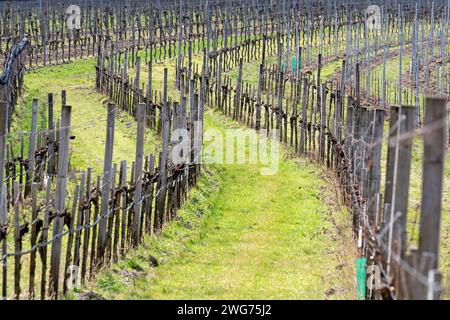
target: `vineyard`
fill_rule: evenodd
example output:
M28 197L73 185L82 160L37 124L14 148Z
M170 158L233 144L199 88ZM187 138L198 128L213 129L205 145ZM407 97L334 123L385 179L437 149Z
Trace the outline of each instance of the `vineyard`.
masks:
M1 1L0 5L0 61L3 67L0 83L0 205L1 294L3 299L296 299L437 300L450 298L450 160L446 156L450 142L449 109L450 87L450 0L429 1L255 0L66 1Z

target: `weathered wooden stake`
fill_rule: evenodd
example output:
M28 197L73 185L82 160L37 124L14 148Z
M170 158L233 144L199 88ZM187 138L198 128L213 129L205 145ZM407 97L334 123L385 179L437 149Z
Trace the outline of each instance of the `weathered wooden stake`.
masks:
M134 183L135 187L134 196L134 219L132 236L133 240L132 243L135 247L140 243L141 235L140 236L141 224L142 193L143 165L143 148L144 144L145 124L145 104L139 103L137 106L136 119L137 117L137 132L135 164L135 172Z
M447 99L441 98L432 98L428 97L425 101L426 108L425 110L424 127L430 130L423 135L424 143L423 178L419 241L419 250L421 265L420 273L430 280L427 287L422 284L418 293L413 297L420 299L439 299L441 291L440 284L440 276L438 270L439 263L440 233L443 183L446 147L447 103Z
M38 100L33 98L32 109L32 121L30 134L29 139L28 156L27 169L25 189L25 197L31 193L32 185L34 181L35 173L35 162L36 140L37 123L38 107Z
M104 262L102 260L105 253L107 237L106 239L107 231L107 217L109 209L109 193L111 182L112 159L113 153L116 106L109 102L107 112L107 124L106 133L105 152L102 183L100 216L97 249L97 261L100 265Z
M65 210L66 186L67 176L68 171L69 153L70 130L71 124L71 106L64 105L62 108L61 123L61 127L59 136L58 163L58 168L56 192L55 210L56 216L54 219L53 232L53 236L56 240L52 243L50 269L50 279L49 283L50 287L50 296L54 299L58 299L60 268L60 263L62 240L61 236L57 237L56 236L61 234L63 230L64 217L66 213Z

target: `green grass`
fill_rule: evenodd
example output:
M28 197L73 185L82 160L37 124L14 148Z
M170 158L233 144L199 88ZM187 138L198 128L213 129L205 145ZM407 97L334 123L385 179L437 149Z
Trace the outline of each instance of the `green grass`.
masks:
M104 154L104 145L106 134L106 122L107 110L105 104L106 100L104 95L95 91L95 59L84 59L75 63L36 69L28 73L25 78L24 96L18 107L18 111L14 116L14 122L12 132L16 132L29 130L31 126L31 102L34 97L39 98L39 113L38 124L47 122L47 96L49 92L54 93L55 122L60 113L61 107L61 90L67 90L67 104L72 106L72 128L71 132L76 138L70 142L70 161L71 167L80 170L85 170L91 166L96 174L100 174L102 170ZM127 160L129 165L134 158L136 145L135 137L136 133L136 123L133 117L123 112L118 112L116 119L113 160L117 163L122 160ZM159 140L149 128L146 132L146 142L144 148L146 154L154 152Z
M31 124L31 104L34 97L39 98L39 111L38 124L47 122L47 92L54 93L55 122L61 111L61 90L67 90L67 104L72 106L72 124L71 133L76 138L70 142L70 168L71 174L68 181L66 202L68 208L72 208L72 201L75 185L80 183L78 172L93 167L93 179L95 184L95 175L102 175L103 169L104 149L106 133L106 115L105 96L95 91L95 78L94 59L84 59L74 63L37 69L26 74L25 81L24 94L16 110L11 131L13 137L17 138L17 132L30 130ZM118 112L116 118L113 160L118 165L121 160L126 160L129 168L135 158L136 142L136 122L133 117L123 112ZM146 155L151 153L156 154L160 139L156 136L154 131L147 129L145 139L144 150ZM30 255L24 255L22 259L21 282L23 298L27 297ZM7 262L8 266L8 279L14 279L14 258L9 258ZM61 263L61 272L63 272L68 237L64 237ZM41 271L41 260L37 258L36 283L40 283ZM31 233L27 233L23 240L23 249L28 249L30 245L29 237ZM31 204L27 203L22 210L24 216L30 217ZM8 246L9 253L14 249L14 237L9 237ZM44 203L45 191L39 191L38 196L38 203ZM8 295L12 295L14 281L8 280ZM15 155L20 149L20 144L15 143ZM9 214L9 222L13 223L13 215ZM38 215L42 220L44 212L40 211ZM49 239L52 235L52 228L50 228ZM40 131L45 126L39 126ZM49 253L52 246L48 246Z
M189 202L180 213L180 218L169 225L159 237L147 239L144 246L138 249L124 261L101 273L90 289L108 298L123 299L282 299L331 298L342 299L355 297L353 278L353 246L349 246L351 231L346 210L335 206L336 197L328 186L321 168L308 162L290 159L287 152L283 150L279 171L273 176L260 176L261 165L216 165L211 168L212 174L203 176L197 190L193 191ZM209 111L206 117L206 126L220 131L237 125L216 112ZM150 253L160 261L160 267L152 267L145 258ZM336 292L328 297L326 293L332 289ZM342 233L337 234L336 223ZM251 143L247 148L256 148Z

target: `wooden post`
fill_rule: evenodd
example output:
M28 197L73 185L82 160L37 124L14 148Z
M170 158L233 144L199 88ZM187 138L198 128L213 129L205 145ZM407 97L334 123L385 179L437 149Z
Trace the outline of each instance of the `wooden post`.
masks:
M139 244L141 237L140 233L141 227L142 190L143 168L143 152L145 129L145 104L139 103L137 107L137 111L136 115L137 119L137 135L136 146L135 169L135 173L134 182L135 186L134 197L134 219L132 236L133 240L132 243L135 247Z
M55 135L54 128L54 119L53 105L54 107L53 98L53 93L49 93L48 96L48 158L47 173L49 176L53 176L56 172L56 162L54 146Z
M20 212L19 204L20 198L20 187L18 182L14 181L13 187L14 219L14 250L15 254L14 259L15 262L14 267L14 298L19 301L21 291L20 287L21 267L21 254L17 254L22 250L22 243L21 239L19 218Z
M106 134L105 151L101 196L100 216L98 237L97 250L97 260L99 264L103 264L103 257L105 253L107 238L107 217L109 209L109 193L111 182L112 159L113 155L114 138L115 122L116 108L114 104L110 103L108 105Z
M260 129L261 117L261 98L262 94L263 76L264 71L263 66L263 64L260 64L259 69L258 87L257 92L256 119L256 131L259 131Z
M242 76L243 62L242 57L239 61L239 67L237 83L236 88L236 94L234 104L233 119L238 120L240 120L240 109L241 101L242 81Z
M355 178L354 182L358 182L360 175L360 169L362 161L361 156L360 158L361 150L364 144L361 141L363 137L364 132L363 121L363 109L366 108L359 107L355 107L354 112L354 118L355 120L353 136L355 141L351 146L352 150L351 155L352 155L350 159L352 159L353 165L352 167Z
M114 95L113 91L114 87L114 68L115 56L114 45L115 44L111 43L111 50L109 60L109 76L108 74L109 79L109 83L107 83L106 88L106 92L109 93L110 98L112 98L113 100ZM140 71L141 70L137 69L137 78L138 76ZM136 66L139 67L139 66L140 65Z
M385 186L384 197L384 222L385 224L389 222L389 216L390 208L392 201L394 169L395 151L395 145L388 142L388 148L386 164ZM399 126L398 122L400 110L398 106L392 106L390 114L390 123L389 138L394 138ZM385 236L385 242L388 238L387 234Z
M8 222L7 211L7 205L6 186L3 181L4 179L6 159L6 148L8 129L8 104L5 102L0 102L0 231L3 237L2 246L2 256L5 256L7 253L7 246L6 227ZM3 257L2 262L2 299L5 300L7 299L7 259Z
M360 67L359 63L356 63L355 78L356 84L355 82L356 98L356 106L358 109L361 105L360 94Z
M320 161L324 162L325 156L325 139L326 117L326 86L323 82L321 85L320 104L320 143L319 147Z
M107 222L106 245L105 249L105 253L103 261L108 262L111 260L112 236L114 228L114 219L116 208L115 209L116 201L115 193L116 183L116 179L117 165L113 164L111 172L110 181L111 181L110 185L110 189L108 192L109 201L108 201L110 205L108 211L107 218L106 216Z
M72 249L74 234L73 229L74 231L75 215L77 210L77 206L80 186L76 185L73 199L71 212L69 217L70 217L68 225L68 231L67 244L65 264L64 270L63 294L67 294L68 284L68 280L70 275L71 269L72 253Z
M385 112L384 109L376 109L372 111L373 130L371 140L371 146L368 151L369 152L368 161L368 181L369 185L368 190L368 212L369 222L372 227L377 227L375 224L378 207L378 203L377 201L380 190L381 170L381 153L384 123L384 116Z
M148 71L147 88L147 97L149 100L149 101L153 102L152 83L152 61L151 58L148 64Z
M409 188L412 146L412 133L414 129L414 107L406 106L398 107L394 105L391 109L391 116L389 142L388 148L385 190L384 220L389 230L386 236L387 247L386 269L387 275L392 277L396 264L391 262L395 257L403 257L406 249L406 229Z
M425 101L426 106L425 111L424 127L430 129L423 136L424 142L423 178L421 216L419 246L419 250L421 254L427 252L432 253L435 257L431 267L437 268L438 264L439 238L441 207L442 203L443 175L445 153L446 131L447 105L446 99L440 98L433 98L427 97Z
M81 281L83 285L87 269L87 265L89 245L90 233L91 228L86 228L84 231L83 243L83 247L81 267ZM91 203L90 205L91 199L91 186L92 168L88 168L87 174L86 185L86 207L84 211L84 225L90 225L90 213Z
M197 124L198 120L199 109L198 94L194 92L192 103L190 100L191 124L191 149L190 162L191 166L189 170L189 185L194 187L195 183L195 179L197 154L198 130Z
M46 243L48 236L49 224L49 220L51 200L51 190L52 180L50 179L47 184L46 193L46 197L44 215L43 225L42 232L42 243ZM44 300L46 296L46 286L47 264L47 245L42 247L41 256L42 265L41 282L41 289L40 300Z
M135 108L136 105L140 102L139 100L139 96L140 78L140 57L138 56L136 60L136 68L135 87L136 92L135 90L134 102L133 107Z
M343 115L342 108L342 92L339 88L336 92L335 116L335 122L334 133L339 144L340 143L342 142L342 125L343 127L342 118L342 113Z
M94 271L96 267L97 261L96 257L97 241L97 228L98 230L97 224L94 224L94 226L92 229L92 239L91 243L90 262L90 272L89 276L91 280L92 279ZM101 184L101 177L97 175L96 183L95 192L92 197L93 198L94 208L93 221L96 222L99 216L99 204Z
M426 107L425 109L424 128L430 129L423 135L424 143L423 178L419 241L419 250L421 265L420 273L424 276L431 279L428 286L421 285L420 292L415 298L422 299L439 299L441 289L439 281L436 283L435 278L439 278L437 269L439 265L440 229L442 203L443 181L446 147L446 140L447 104L447 100L443 98L436 98L426 97L425 102Z
M86 172L84 170L81 174L80 187L77 212L77 217L73 216L72 219L74 219L74 224L76 221L75 232L75 241L74 245L73 264L75 266L80 267L80 256L81 238L83 231L81 230L83 217L84 209L83 207L85 203L84 203L83 199L85 199L84 190Z
M169 120L169 116L170 112L169 107L167 101L167 67L164 70L164 92L163 97L161 114L162 122L162 150L159 163L159 167L160 177L157 185L156 196L155 219L155 231L159 231L163 226L165 207L166 195L167 173L168 152L170 135Z
M121 187L121 178L123 170L123 162L121 162L120 167L119 180L117 188L113 189L112 190L113 197L112 201L113 201L112 207L114 211L112 216L114 220L114 226L111 227L111 230L114 229L114 234L110 236L115 239L111 240L112 251L112 259L115 264L118 260L118 252L119 236L121 216L120 212L121 206L120 208L121 195L123 191Z
M317 112L321 113L321 102L322 104L321 95L322 91L321 84L321 77L322 59L322 55L323 54L319 53L317 59L316 85L316 102L314 105L314 116L313 114L314 119L313 128L312 127L313 138L312 143L313 141L313 149L315 156L316 154L316 141L317 119ZM320 143L319 145L319 150L320 148Z
M127 167L126 164L126 160L121 161L121 175L120 180L121 178L122 197L121 202L122 200L122 205L121 212L122 210L121 225L121 234L120 249L120 253L121 257L124 257L125 253L126 232L126 228L127 216L126 217L127 211L127 199L126 178Z
M62 106L65 106L66 104L66 99L67 97L66 90L62 90L61 93L61 100Z
M181 49L183 34L183 27L184 29L183 23L182 8L183 0L179 0L179 13L178 30L179 34L178 35L178 44L177 57L176 78L176 85L178 89L180 86L180 72L182 60L181 53Z
M216 76L216 103L217 107L221 110L223 110L222 99L221 92L222 94L222 54L219 54Z
M30 135L29 137L28 156L26 180L25 189L25 196L27 196L31 193L32 185L34 181L35 167L35 162L36 140L37 123L38 107L38 100L33 98L32 109L32 121Z
M33 300L35 296L35 282L36 260L36 250L33 250L30 254L30 262L29 285L29 300ZM34 223L37 219L37 194L38 184L33 183L31 192L32 194L32 212L31 219ZM37 224L33 223L31 226L30 247L34 247L36 245L37 237Z
M373 124L370 118L371 111L365 107L361 107L362 115L361 130L360 134L361 140L359 158L360 156L360 165L358 173L359 181L363 197L367 199L368 198L367 177L368 155L368 151L371 140L373 128Z
M280 142L282 142L283 134L281 131L282 129L282 115L283 99L283 95L284 89L283 91L284 83L284 75L283 71L279 71L281 72L278 72L277 91L278 100L276 110L276 127L277 133L279 136ZM281 58L279 58L280 60L281 62ZM281 67L281 65L278 66Z
M66 185L68 169L70 132L71 120L71 106L66 105L62 107L61 123L61 127L59 136L58 165L55 208L56 215L53 227L53 236L62 234L65 210ZM50 296L54 299L58 298L60 268L61 247L62 243L62 237L57 237L52 244L51 253L50 278Z
M152 232L152 213L154 194L154 186L153 177L155 169L154 170L155 164L155 158L153 154L150 156L148 173L150 178L149 180L148 193L149 198L147 202L147 207L145 221L145 232L149 234ZM183 99L186 100L185 96Z
M306 146L307 124L307 100L308 92L307 88L308 88L307 78L305 77L304 76L302 83L303 88L302 101L302 118L301 122L300 139L300 151L303 155L307 150Z

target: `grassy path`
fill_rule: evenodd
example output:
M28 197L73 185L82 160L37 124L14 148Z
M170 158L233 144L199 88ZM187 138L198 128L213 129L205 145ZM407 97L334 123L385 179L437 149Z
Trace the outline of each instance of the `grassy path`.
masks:
M352 235L346 213L335 206L336 197L321 176L324 172L319 167L293 159L281 160L278 173L271 176L261 176L259 165L220 165L211 167L213 174L204 176L198 189L191 196L192 200L180 214L180 218L169 226L161 236L148 238L145 246L140 248L124 261L102 273L91 289L109 298L126 299L257 299L355 298L352 245L348 245ZM218 113L209 111L206 118L206 127L222 131L226 128L235 125ZM148 261L148 253L159 259L160 267L152 267ZM257 147L250 144L249 148ZM282 156L288 156L284 151Z

